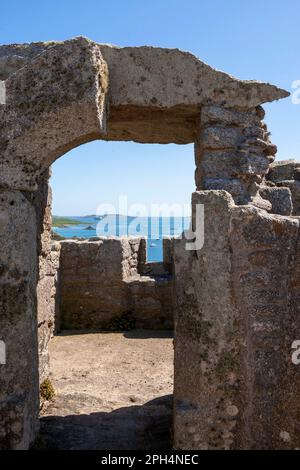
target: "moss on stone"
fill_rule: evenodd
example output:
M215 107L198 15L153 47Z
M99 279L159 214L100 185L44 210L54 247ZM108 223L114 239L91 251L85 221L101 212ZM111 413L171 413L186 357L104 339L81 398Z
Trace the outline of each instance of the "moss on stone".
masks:
M48 401L53 400L53 399L55 395L55 391L53 386L49 378L47 378L41 383L40 388L40 395L42 400L46 400Z

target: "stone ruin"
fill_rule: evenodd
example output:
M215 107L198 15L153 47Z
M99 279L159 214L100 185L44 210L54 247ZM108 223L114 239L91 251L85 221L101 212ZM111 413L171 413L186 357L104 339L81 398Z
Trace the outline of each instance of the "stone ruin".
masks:
M196 190L192 196L193 216L197 204L204 204L204 247L198 251L186 249L187 239L174 240L174 270L173 289L175 336L173 445L175 449L289 449L300 448L300 369L291 359L293 341L300 338L299 162L273 163L277 148L270 140L261 104L289 96L287 92L269 84L253 81L242 81L210 67L191 54L177 50L148 47L118 47L98 44L83 37L62 42L19 44L0 46L0 80L5 81L6 101L0 105L0 307L1 323L0 338L6 345L7 362L0 366L0 449L28 449L38 433L39 397L39 363L45 374L47 369L47 344L55 328L47 315L53 306L54 272L59 251L51 250L49 213L50 207L47 185L49 167L59 157L76 146L97 139L158 143L195 144Z
M53 300L58 302L58 307L51 310L56 313L53 322L58 329L109 329L126 317L134 327L141 329L172 329L174 316L173 295L173 277L168 269L169 264L167 258L161 263L146 263L146 240L132 237L126 238L109 237L96 240L80 241L64 241L54 247L60 255L54 271L55 293ZM170 239L165 239L163 244L172 243Z

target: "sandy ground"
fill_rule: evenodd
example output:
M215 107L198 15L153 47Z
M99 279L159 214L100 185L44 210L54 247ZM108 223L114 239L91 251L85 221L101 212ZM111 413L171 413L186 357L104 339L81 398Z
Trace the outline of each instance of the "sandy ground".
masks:
M106 449L110 450L139 449L170 449L173 382L173 341L171 333L163 331L134 330L126 333L64 332L52 339L50 347L52 383L56 391L55 399L41 414L41 437L47 448L60 449Z

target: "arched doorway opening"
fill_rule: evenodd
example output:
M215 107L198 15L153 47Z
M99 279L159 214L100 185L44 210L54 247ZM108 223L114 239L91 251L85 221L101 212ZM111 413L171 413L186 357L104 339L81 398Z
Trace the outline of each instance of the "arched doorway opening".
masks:
M78 147L56 161L52 166L51 174L52 197L46 200L43 223L44 231L41 237L40 278L38 289L38 324L42 403L40 436L45 448L70 449L153 449L171 447L173 376L173 277L171 266L170 241L189 225L189 217L185 212L190 206L188 201L193 188L193 150L191 146L151 145L97 141ZM161 249L157 258L157 250L151 251L150 241L142 239L148 235L148 223L157 234ZM119 197L127 197L129 214L119 213ZM151 204L155 204L164 212L158 217L151 217ZM114 231L116 218L119 222L119 232L100 233L104 226ZM109 203L116 213L104 215L101 211ZM143 207L150 212L134 216L130 209L143 211ZM128 232L122 232L126 215ZM52 199L53 223L49 222ZM143 159L143 168L137 167ZM51 396L52 386L56 395ZM102 224L103 216L107 222Z

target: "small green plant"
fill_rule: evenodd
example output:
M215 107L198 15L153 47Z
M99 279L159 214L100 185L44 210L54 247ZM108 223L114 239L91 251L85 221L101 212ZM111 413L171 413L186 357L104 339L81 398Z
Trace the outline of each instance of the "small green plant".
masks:
M115 330L127 331L135 328L135 319L130 313L126 313L121 316L117 317L112 320L110 325L110 329Z
M41 399L49 401L53 399L55 395L55 391L53 386L49 378L47 378L41 383L40 388L40 393Z

